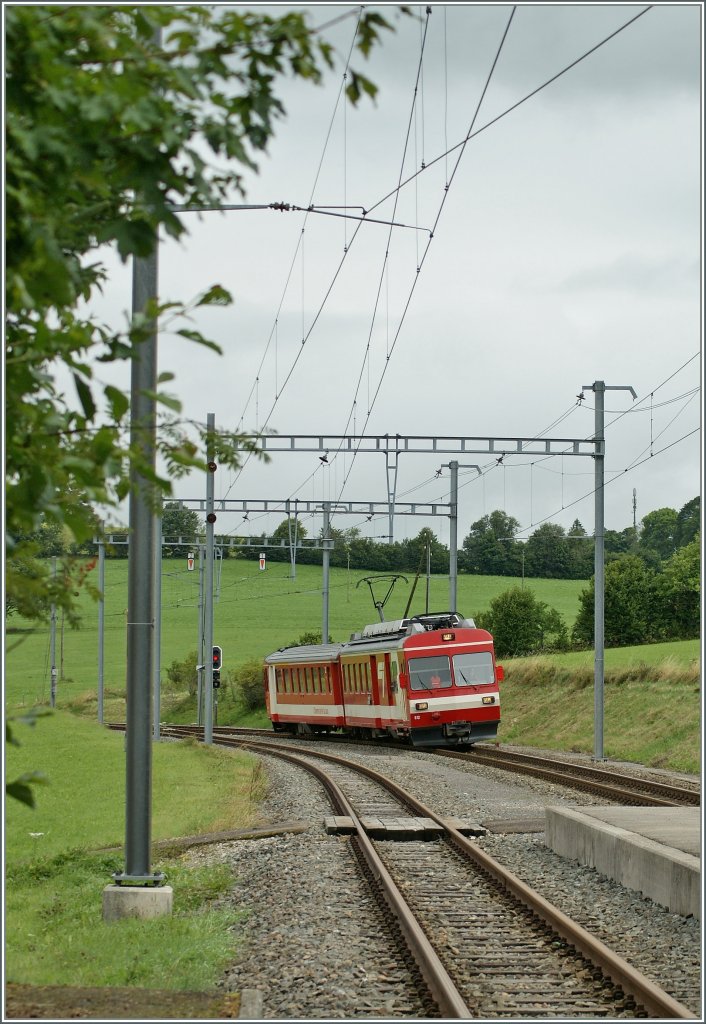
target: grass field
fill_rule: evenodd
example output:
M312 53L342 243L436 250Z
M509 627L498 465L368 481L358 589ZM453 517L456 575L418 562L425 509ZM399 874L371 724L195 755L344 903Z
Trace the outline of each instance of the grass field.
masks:
M27 770L42 770L49 784L36 788L37 807L32 809L11 799L6 802L5 980L38 985L60 984L130 986L209 991L235 952L231 930L235 915L210 905L233 882L225 865L189 870L176 857L156 860L151 869L164 872L174 889L174 915L150 921L122 920L106 926L102 920L102 892L115 871L124 871L125 771L124 736L58 710L31 727L13 721L15 736L22 746L7 746L7 778L11 780ZM258 762L248 754L188 743L154 745L153 752L152 803L152 839L167 838L254 823L264 782ZM98 852L99 847L118 845L120 854Z
M699 641L607 650L604 687L604 755L612 759L632 761L655 767L698 773L701 767L701 669ZM550 658L516 659L506 663L506 677L502 686L500 740L509 743L587 753L595 751L594 720L594 662L581 655L557 655Z
M271 563L265 572L260 572L258 560L227 559L223 564L219 599L214 608L214 641L224 649L224 668L232 668L254 658L258 659L309 631L322 630L322 569L316 566L297 566L296 579L289 579L289 563ZM50 634L48 625L31 632L13 632L31 625L13 616L8 622L5 695L6 707L27 706L50 699ZM198 646L198 572L188 572L185 559L163 561L161 659L163 672L173 660L181 660ZM63 704L97 688L98 611L93 601L84 593L81 598L83 622L79 630L57 627L56 660L64 675L58 682L58 704ZM127 560L107 560L105 577L104 684L107 690L125 690L126 662ZM367 623L378 621L367 584L360 582L369 572L332 569L330 579L329 619L331 639L344 640ZM506 577L458 577L458 608L469 617L487 609L494 596L522 581ZM570 627L578 611L578 595L585 585L582 581L524 580L540 600L559 610ZM386 619L403 617L414 574L408 574L409 585L399 582L385 607ZM429 610L446 610L449 606L448 577L431 577ZM412 612L425 611L426 579L418 581ZM375 599L383 597L388 584L379 585Z
M698 640L606 650L605 755L690 771L700 770L700 644ZM305 631L321 631L321 567L298 566L296 579L289 579L289 564L273 562L263 574L256 561L225 561L215 613L214 640L224 648L224 682L230 670L296 640ZM502 741L589 752L593 750L593 652L585 651L551 656L541 661L550 667L538 671L535 659L506 660L501 737ZM166 667L196 649L198 581L181 560L163 562L161 720L195 722L194 702L166 687ZM64 678L59 680L57 705L96 720L97 608L84 594L84 623L79 631L63 631ZM105 647L105 721L124 721L127 561L106 562ZM5 701L8 710L49 702L49 634L46 626L37 632L8 634ZM367 573L331 570L329 622L332 639L343 640L365 623L377 621L368 586L361 580ZM471 617L486 609L494 596L521 581L503 577L458 577L458 608ZM582 581L524 580L540 599L561 612L570 627L577 613ZM231 687L225 684L218 693L219 724L266 725L265 711L244 715ZM430 580L430 610L448 608L448 577L435 577ZM399 583L385 608L387 619L403 616L410 589ZM420 578L412 611L424 610L426 581ZM62 647L60 634L57 638L57 664ZM12 618L10 626L23 626Z
M10 722L20 746L6 745L6 776L8 781L29 770L43 771L49 783L36 789L38 806L33 810L13 800L6 801L5 976L8 982L42 985L66 983L209 991L237 952L232 930L237 918L213 901L233 884L227 867L188 868L176 857L155 860L151 868L164 872L174 891L174 915L146 922L126 920L104 925L101 912L102 890L125 865L121 854L100 852L99 847L124 844L125 757L123 736L95 723L96 609L87 604L84 629L64 634L64 680L59 683L58 709L31 727L15 720ZM604 753L609 757L691 772L700 771L700 642L691 641L606 651ZM264 785L261 770L249 755L188 742L153 745L152 800L152 839L253 824ZM505 661L500 742L590 752L593 748L593 662L591 652ZM224 570L215 633L229 667L263 655L321 624L320 569L300 567L295 581L288 579L288 566L276 566L261 575L255 563L232 562ZM48 700L48 631L8 635L6 710ZM106 683L115 719L124 718L126 562L110 562L106 576ZM177 565L164 571L163 665L196 648L195 582ZM332 571L330 622L333 636L339 639L372 620L369 589L354 585L363 574ZM485 608L495 594L517 582L504 578L459 578L459 606L470 616ZM559 608L571 623L582 583L526 581L542 600ZM223 718L243 724L267 724L264 712L243 716L227 687L222 693ZM431 580L431 609L448 606L447 579ZM387 608L388 617L402 616L407 595L396 593Z

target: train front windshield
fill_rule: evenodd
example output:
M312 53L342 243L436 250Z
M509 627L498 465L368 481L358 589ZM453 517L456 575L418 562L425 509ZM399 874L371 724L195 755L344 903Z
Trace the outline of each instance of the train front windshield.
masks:
M454 655L452 660L453 664L453 676L449 657L445 656L409 659L408 664L411 689L417 691L424 690L433 692L452 687L454 681L457 686L471 686L492 684L495 680L491 652L474 652Z

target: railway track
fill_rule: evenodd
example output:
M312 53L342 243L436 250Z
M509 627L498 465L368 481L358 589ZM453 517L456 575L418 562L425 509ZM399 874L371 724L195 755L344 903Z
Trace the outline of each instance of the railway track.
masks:
M700 806L700 792L695 789L663 783L651 778L634 776L608 769L599 768L561 760L477 745L473 751L463 752L448 750L436 750L438 755L467 761L471 763L488 765L510 771L531 775L545 780L605 797L613 801L630 805L663 806Z
M632 806L700 806L700 790L661 782L655 779L622 773L612 769L599 768L567 761L499 749L491 746L478 745L471 751L462 751L438 749L431 751L437 756L455 759L477 765L484 765L537 777L563 786L603 797L617 804ZM237 727L218 727L219 734L260 738L288 738L285 733L276 734L267 729L245 729ZM184 734L200 734L203 730L196 726L179 726L179 730ZM326 742L350 742L344 737L328 736ZM378 750L385 745L377 741L369 741ZM395 749L400 749L399 744L395 744ZM356 740L357 745L365 741Z
M435 1008L431 1014L453 1019L479 1017L524 1019L548 1016L591 1019L644 1017L693 1018L696 1016L512 874L452 825L392 781L368 767L330 753L232 735L232 731L215 730L214 742L280 757L315 775L326 789L336 814L349 820L353 851L379 900L393 916L407 955L412 957L426 990L425 1002ZM365 819L401 819L405 817L432 820L440 837L434 841L415 839L398 842L372 839ZM167 729L164 735L181 736L189 729Z

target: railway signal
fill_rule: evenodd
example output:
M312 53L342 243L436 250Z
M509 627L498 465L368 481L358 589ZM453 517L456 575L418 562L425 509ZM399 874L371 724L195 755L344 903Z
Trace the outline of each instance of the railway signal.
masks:
M221 670L222 664L222 647L214 645L212 649L212 664L214 673Z

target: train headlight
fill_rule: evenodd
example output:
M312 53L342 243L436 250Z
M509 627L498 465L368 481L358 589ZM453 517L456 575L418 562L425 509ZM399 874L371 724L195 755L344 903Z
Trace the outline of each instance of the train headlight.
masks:
M495 703L495 697L493 696L484 696L482 699L482 704L485 705L491 705Z
M415 704L415 710L422 711L427 710L428 708L428 702L418 702L416 703Z

